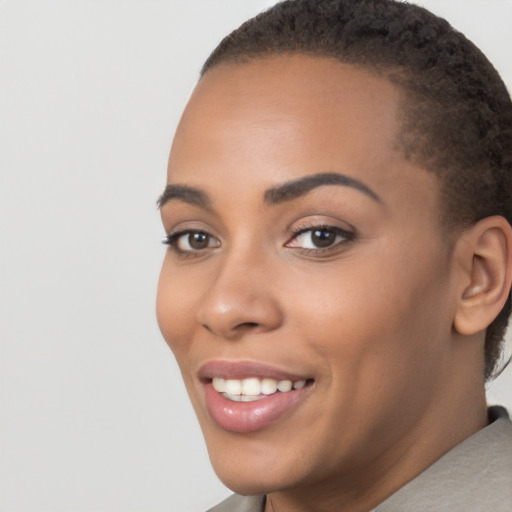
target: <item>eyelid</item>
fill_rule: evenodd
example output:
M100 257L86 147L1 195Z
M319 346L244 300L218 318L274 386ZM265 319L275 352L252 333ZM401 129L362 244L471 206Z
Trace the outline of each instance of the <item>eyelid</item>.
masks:
M219 232L208 222L206 222L198 218L196 219L185 218L180 216L168 216L163 223L163 224L167 237L190 232L197 232L206 233L216 238L220 238L212 233Z
M313 222L300 226L294 230L292 235L284 246L308 255L315 255L320 256L329 254L339 250L344 246L353 241L356 236L355 229L352 228L349 230L340 226L335 225L323 222ZM313 233L315 231L329 231L336 234L336 237L340 236L342 239L334 242L330 245L323 247L304 247L292 244L304 234L309 232Z
M338 232L347 236L354 236L354 230L349 230L345 228L338 226L330 224L324 223L315 223L310 225L302 227L296 228L293 232L293 237L297 237L297 236L306 232L317 230L329 230L333 231Z
M220 247L221 243L219 239L203 228L184 227L182 228L173 230L167 234L166 238L161 242L164 244L170 246L168 247L180 256L199 256L204 254L208 251L215 248ZM216 241L211 246L209 243L207 247L199 249L183 249L179 247L179 240L183 237L192 234L200 234L208 236L210 241Z
M288 229L291 232L290 239L304 232L316 229L325 229L338 231L344 234L348 237L355 237L357 230L353 225L346 221L329 216L319 215L311 215L293 223Z

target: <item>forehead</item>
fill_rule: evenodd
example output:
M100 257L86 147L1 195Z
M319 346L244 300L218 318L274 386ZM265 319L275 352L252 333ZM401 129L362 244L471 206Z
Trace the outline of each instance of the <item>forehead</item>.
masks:
M176 133L171 155L169 171L177 171L185 165L198 165L197 158L204 155L215 156L243 156L248 164L257 165L261 157L274 158L274 166L293 165L298 157L304 165L304 157L316 158L315 166L329 165L336 148L344 153L344 160L367 155L373 160L372 165L397 153L395 146L399 127L399 91L388 81L374 76L368 72L329 58L320 58L298 55L258 59L242 64L224 64L210 70L199 82L186 108ZM318 160L322 154L326 157L324 162Z
M401 102L400 92L390 81L376 76L365 70L328 58L295 55L258 59L240 64L223 64L208 71L198 84L186 108L177 130L169 161L168 182L183 183L218 190L227 183L233 184L237 180L254 185L262 189L309 174L324 172L339 172L366 183L382 197L400 187L407 201L407 186L428 190L432 188L432 175L406 161L397 141L400 128ZM425 207L433 201L424 201Z
M185 111L176 135L176 145L184 139L195 141L195 145L201 144L205 150L221 150L219 144L223 136L239 149L265 144L267 151L272 149L271 141L279 142L280 156L285 159L287 150L296 151L292 142L317 153L341 144L354 153L360 151L367 152L371 145L373 152L384 154L395 149L398 128L399 92L389 81L373 76L368 72L332 59L296 55L258 59L245 64L225 64L211 70L200 80Z

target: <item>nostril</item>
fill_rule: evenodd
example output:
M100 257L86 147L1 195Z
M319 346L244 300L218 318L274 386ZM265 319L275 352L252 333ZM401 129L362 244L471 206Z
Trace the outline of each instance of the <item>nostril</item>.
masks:
M253 329L259 326L259 324L255 322L245 322L238 325L237 328L241 330L248 330Z
M250 330L258 327L260 324L256 322L244 322L235 326L235 329L242 330ZM214 332L212 328L207 324L202 322L201 326L205 329L210 332Z
M259 327L261 327L261 324L257 322L242 322L237 324L228 331L230 332L224 332L211 327L208 323L201 323L202 328L203 328L210 333L220 335L227 338L237 338L244 335L246 333L256 332Z

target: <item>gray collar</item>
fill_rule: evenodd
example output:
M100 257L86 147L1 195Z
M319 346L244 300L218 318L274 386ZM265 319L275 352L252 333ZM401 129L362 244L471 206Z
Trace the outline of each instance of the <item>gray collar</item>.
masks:
M485 511L500 512L512 512L512 424L505 409L501 407L490 407L489 412L490 424L452 449L424 471L370 512L481 512ZM265 496L244 496L234 495L207 512L264 512Z
M505 512L512 512L512 424L505 409L501 407L490 407L489 412L490 424L456 446L419 475L396 492L378 506L372 512L441 512L480 512L484 511Z

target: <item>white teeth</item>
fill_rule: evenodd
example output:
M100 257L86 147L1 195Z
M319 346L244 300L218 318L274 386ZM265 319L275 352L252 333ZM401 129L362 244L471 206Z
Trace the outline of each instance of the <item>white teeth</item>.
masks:
M293 389L301 389L306 385L306 380L301 380L293 382L290 380L284 380L278 381L275 379L269 378L259 379L255 377L243 379L227 379L216 377L212 379L213 388L218 392L223 394L227 398L234 401L240 401L247 402L261 399L265 396L274 394L278 391L283 393L291 391Z
M225 381L225 392L230 395L240 395L242 390L242 381L233 379L229 379Z
M217 392L224 392L226 391L225 386L225 379L216 377L212 379L212 383L214 388Z
M227 393L223 393L224 397L225 397L233 401L237 401L237 402L241 401L242 395L232 395Z
M260 399L262 398L260 395L256 396L242 395L244 394L240 395L240 401L245 402L255 401Z
M277 389L281 392L287 392L291 390L292 388L292 381L288 380L282 380L277 383Z
M261 385L261 392L265 395L269 395L275 393L277 390L277 381L274 379L268 378L266 378L262 380Z
M238 395L232 395L227 393L223 393L223 396L233 401L248 402L259 400L264 397L260 395L256 396Z
M255 396L260 395L261 391L261 387L260 382L258 378L250 378L242 380L242 395Z

